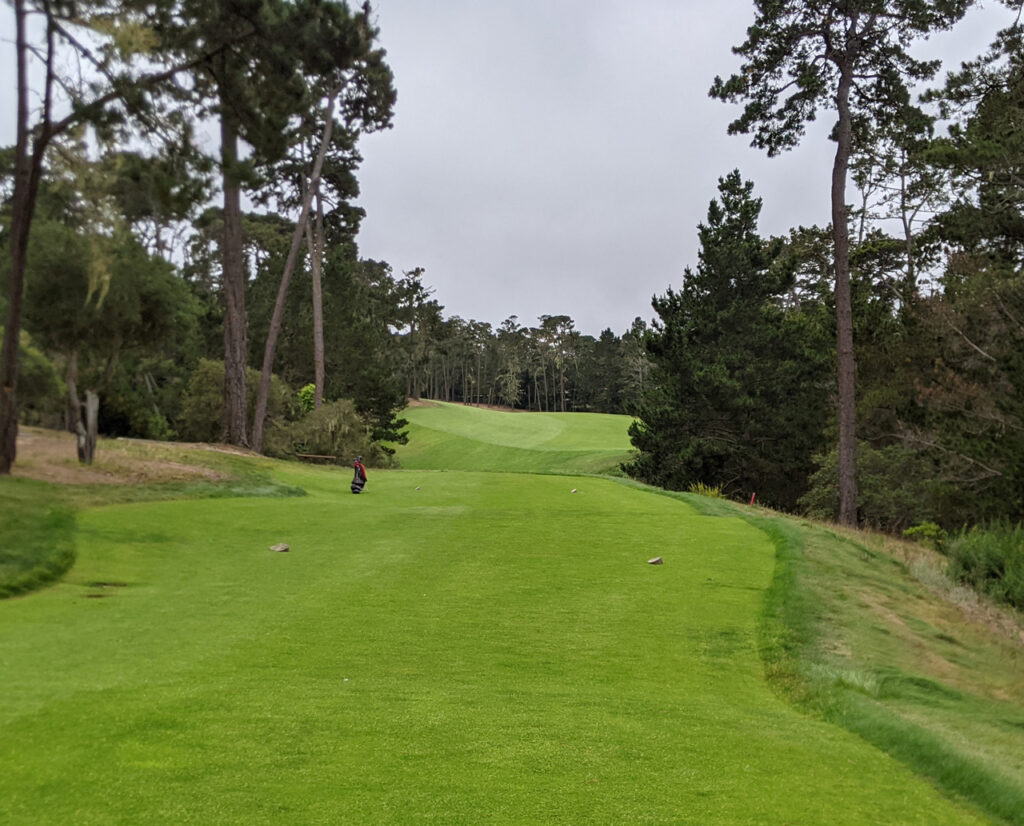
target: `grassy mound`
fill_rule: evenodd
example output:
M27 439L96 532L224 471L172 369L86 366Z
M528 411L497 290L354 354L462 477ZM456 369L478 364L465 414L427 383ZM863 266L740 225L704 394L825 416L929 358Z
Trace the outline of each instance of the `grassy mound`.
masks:
M511 412L437 402L427 406L410 407L402 415L410 421L408 445L398 447L398 457L402 467L413 469L432 469L574 474L617 472L619 464L630 457L631 446L627 432L631 417L606 414Z

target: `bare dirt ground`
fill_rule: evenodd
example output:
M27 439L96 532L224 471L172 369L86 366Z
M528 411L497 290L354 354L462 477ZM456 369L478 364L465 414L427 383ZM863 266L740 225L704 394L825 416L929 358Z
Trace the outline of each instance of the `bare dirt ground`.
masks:
M153 442L129 439L99 439L94 462L91 466L81 465L77 459L76 437L69 433L30 427L19 427L16 461L11 475L64 484L128 484L148 482L193 481L218 481L230 478L229 474L203 465L201 455L197 453L195 465L170 458L172 453L179 458L191 451L215 451L249 455L244 451L221 445Z

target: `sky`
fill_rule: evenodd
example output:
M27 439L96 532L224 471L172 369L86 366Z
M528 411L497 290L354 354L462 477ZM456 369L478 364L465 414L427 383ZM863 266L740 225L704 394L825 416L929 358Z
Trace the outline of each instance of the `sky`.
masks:
M728 76L740 63L730 48L742 42L755 13L751 0L431 0L374 0L376 19L398 94L392 129L362 137L359 203L367 212L358 241L362 256L389 262L397 275L419 266L446 314L498 324L511 315L530 326L542 315L569 315L583 333L626 332L635 317L652 319L651 298L681 284L683 269L697 264L697 224L704 219L719 178L737 168L763 200L761 234L784 234L791 226L829 223L829 185L834 146L827 138L832 116L824 112L797 148L775 158L749 147L749 136L727 136L727 126L740 109L706 96L715 75ZM917 56L942 58L949 69L982 52L1011 14L994 0L987 0L956 28L918 47ZM3 4L0 21L0 144L13 144L14 61L11 6Z

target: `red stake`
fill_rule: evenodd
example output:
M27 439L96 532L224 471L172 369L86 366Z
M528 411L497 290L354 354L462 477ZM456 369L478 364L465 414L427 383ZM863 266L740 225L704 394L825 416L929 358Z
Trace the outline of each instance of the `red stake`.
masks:
M751 496L750 502L750 506L754 506L755 504L756 496L756 492L753 492Z

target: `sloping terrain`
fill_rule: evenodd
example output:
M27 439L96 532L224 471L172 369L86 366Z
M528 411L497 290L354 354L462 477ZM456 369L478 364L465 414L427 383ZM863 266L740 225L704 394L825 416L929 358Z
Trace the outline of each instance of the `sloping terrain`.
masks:
M630 457L631 446L627 432L632 419L627 416L603 414L555 413L532 413L498 410L437 402L407 408L403 415L410 422L409 445L398 447L398 457L403 467L414 469L433 469L575 474L616 472L620 464Z

